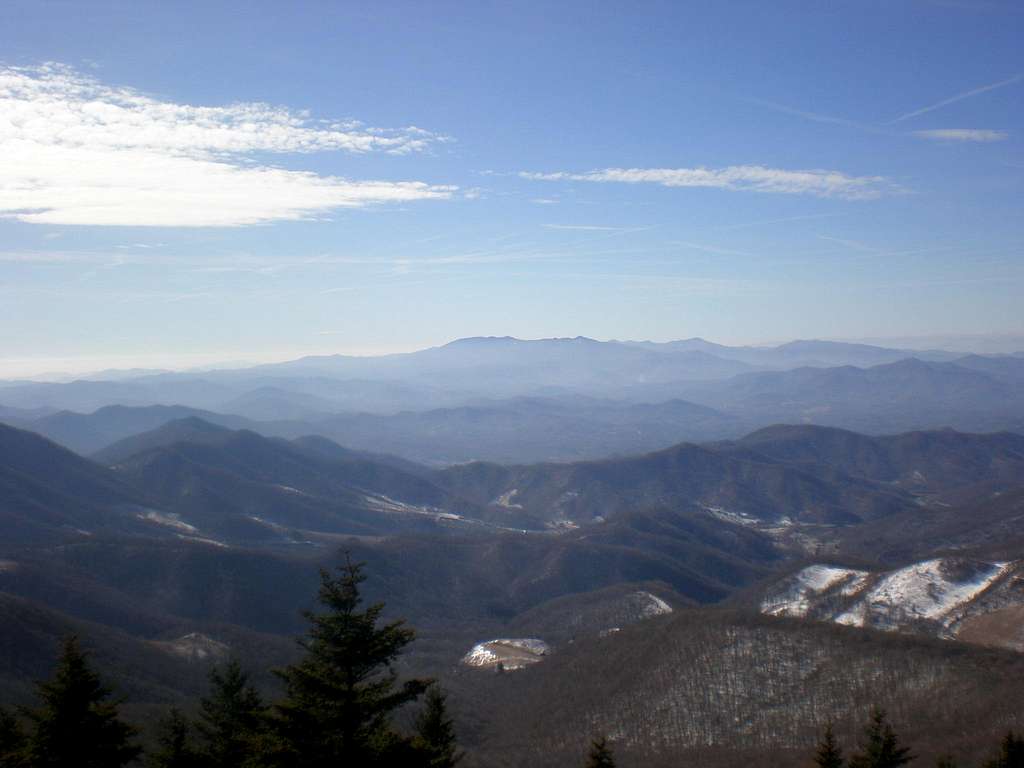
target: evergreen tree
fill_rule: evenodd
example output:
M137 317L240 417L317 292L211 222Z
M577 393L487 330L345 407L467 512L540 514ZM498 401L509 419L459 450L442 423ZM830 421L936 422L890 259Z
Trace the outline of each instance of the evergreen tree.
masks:
M1024 768L1024 738L1016 736L1013 732L1009 732L1002 741L997 756L987 762L984 768Z
M257 733L262 723L263 703L258 693L248 682L248 678L237 661L231 660L223 670L215 668L210 673L211 692L200 703L200 715L196 726L202 740L202 753L205 765L211 768L240 768L248 757Z
M0 768L16 768L24 764L23 759L23 749L25 745L25 736L15 716L3 708L0 708Z
M347 561L336 576L322 569L319 599L325 611L305 613L311 625L306 638L299 642L307 653L299 663L277 672L287 688L285 699L275 707L276 741L271 744L267 762L298 768L320 768L324 766L368 766L401 765L414 751L410 739L396 733L390 719L396 710L419 697L427 688L430 681L414 679L399 684L392 665L403 649L412 641L414 634L401 620L381 625L382 603L363 608L359 585L365 580L360 565Z
M42 702L40 707L25 712L33 727L26 746L27 762L34 768L117 768L134 760L141 752L139 747L131 743L136 731L118 718L118 703L108 700L111 693L89 666L86 655L82 652L75 637L70 637L64 643L62 654L51 679L37 684L37 693Z
M818 744L815 755L814 761L816 766L820 768L842 768L844 762L841 749L835 739L832 724L828 723L825 728L824 734Z
M586 768L614 768L615 764L614 757L605 737L601 737L592 741L586 765Z
M147 755L147 768L201 768L203 764L199 756L190 744L189 735L190 728L187 720L176 708L172 708L168 714L160 723L160 730L157 740L157 750Z
M452 768L460 762L463 756L458 752L453 721L448 714L446 704L446 695L434 684L428 690L425 698L424 709L416 719L416 734L414 745L424 758L426 766L430 768Z
M936 768L958 768L956 760L952 756L947 754L939 758L936 763Z
M861 747L861 751L850 758L849 768L897 768L910 762L914 757L909 752L909 748L900 746L896 735L886 718L886 713L876 706L872 711L869 722L864 731L865 740Z

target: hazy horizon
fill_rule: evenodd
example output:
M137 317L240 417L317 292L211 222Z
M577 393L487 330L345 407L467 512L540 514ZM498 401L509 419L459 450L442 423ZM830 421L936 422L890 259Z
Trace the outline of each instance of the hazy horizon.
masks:
M305 357L340 355L356 357L373 357L416 352L438 347L464 339L481 337L468 335L421 346L370 349L360 348L343 349L329 348L306 350L289 350L249 358L215 353L175 356L157 354L101 357L35 358L0 358L0 380L16 379L46 381L66 380L78 376L93 376L100 373L156 370L182 372L238 368L296 360ZM920 351L937 350L967 354L1011 354L1024 352L1024 334L1007 333L952 336L781 339L741 341L730 342L698 336L656 339L596 338L582 334L532 339L503 335L522 341L575 338L581 336L602 342L622 341L663 343L689 339L698 339L730 347L774 347L793 341L827 341Z
M0 287L0 372L199 364L336 352L376 353L429 347L464 335L574 336L665 340L701 336L729 343L767 343L799 338L868 338L1021 334L1024 231L1021 200L1024 11L1014 3L880 2L853 5L643 4L620 8L526 3L505 7L327 4L139 4L110 0L86 5L14 0L0 12Z

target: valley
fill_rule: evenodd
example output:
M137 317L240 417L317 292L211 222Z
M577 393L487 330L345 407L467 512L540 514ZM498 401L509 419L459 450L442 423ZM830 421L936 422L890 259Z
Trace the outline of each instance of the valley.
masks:
M993 432L964 432L938 422L914 431L872 434L812 423L755 425L780 415L763 388L757 418L720 399L721 411L680 400L645 402L633 384L632 400L596 400L586 386L574 396L508 391L517 399L380 415L319 415L282 408L294 420L262 420L248 407L231 414L186 405L104 404L90 414L41 409L70 404L78 384L6 386L0 392L38 398L4 410L9 425L0 425L0 596L6 652L0 674L10 704L24 701L67 632L83 636L140 716L196 696L209 669L234 657L250 667L261 690L276 690L269 668L291 663L320 568L336 566L343 554L366 565L366 596L416 628L419 637L399 662L401 674L435 676L447 688L470 765L561 765L593 729L609 735L626 764L667 765L680 754L714 767L732 765L749 749L766 749L779 766L791 765L825 719L852 729L870 703L881 703L938 744L953 713L994 723L956 748L979 750L1019 714L981 691L1015 686L1002 670L1024 665L1024 437L1012 431L1012 414ZM534 348L502 369L506 378L549 354L569 366L579 346L591 357L656 356L672 377L680 373L673 351L571 340ZM838 375L852 380L845 404L867 396L861 374L833 368L800 369L803 403L814 403ZM458 461L458 441L485 447L490 431L497 454L540 461ZM890 375L880 352L825 346L826 352L869 356L871 388ZM552 443L604 445L597 457L548 456ZM734 362L747 367L777 365L781 352L738 350ZM933 381L918 403L951 406L947 387ZM717 389L720 397L753 386L745 371ZM953 362L928 362L913 375L946 377ZM488 344L520 349L508 340L466 342L486 363ZM112 392L154 387L147 376L119 381ZM299 371L320 374L347 361L302 362ZM584 423L605 442L589 443L566 419ZM955 689L966 702L959 710L935 704ZM975 375L954 371L954 387L978 385ZM155 375L161 386L180 392L180 376ZM232 388L249 373L208 376ZM384 368L425 370L420 362L398 359ZM565 386L560 373L527 385ZM432 386L454 397L438 367ZM979 425L1013 404L1004 396ZM790 373L765 373L774 388ZM609 450L651 443L648 451ZM680 432L706 438L671 442Z

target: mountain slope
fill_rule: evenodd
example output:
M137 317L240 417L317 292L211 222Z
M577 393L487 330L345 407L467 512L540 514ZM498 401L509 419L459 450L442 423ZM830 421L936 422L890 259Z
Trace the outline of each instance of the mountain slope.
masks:
M1024 435L1010 433L970 434L950 430L928 431L873 437L839 429L804 425L779 425L756 431L735 442L735 446L755 452L775 460L801 464L816 464L831 467L853 476L919 490L941 491L987 482L1015 482L1024 478Z
M650 404L633 404L586 398L532 398L485 401L454 408L392 414L345 414L322 418L310 426L313 431L359 449L396 454L434 465L480 460L515 463L551 460L566 461L640 452L668 446L684 440L714 439L742 432L735 420L710 408L679 400Z
M888 515L909 507L912 499L895 489L888 489L869 482L837 474L827 480L814 473L762 458L737 457L706 447L684 444L661 451L634 457L560 465L548 464L519 467L473 464L447 469L439 475L453 491L481 503L531 514L551 524L574 525L611 517L626 510L662 506L745 516L764 522L851 522Z
M157 428L168 422L189 417L198 417L210 422L237 429L249 426L250 422L243 418L215 413L185 406L170 406L158 405L142 407L131 407L116 405L101 408L89 414L63 411L34 420L25 426L30 429L82 455L89 455L121 439Z
M453 524L476 509L429 481L426 470L409 469L399 460L383 460L306 440L295 444L279 438L266 438L249 431L230 431L195 418L170 422L157 430L120 441L98 455L113 465L118 475L138 487L144 487L161 500L162 508L181 516L183 521L228 542L307 542L317 534L374 534L405 529L432 529L443 520Z
M973 764L1011 727L1019 728L1024 656L929 640L887 636L869 631L788 620L747 617L723 611L682 609L598 638L581 639L516 674L483 676L469 705L484 730L469 746L478 746L480 763L561 767L579 760L593 734L607 734L621 764L665 768L671 766L804 765L826 722L832 722L838 739L847 748L856 742L871 705L885 707L903 741L911 743L925 762L952 748Z
M869 433L890 433L909 430L948 427L969 431L989 431L1016 427L1024 422L1024 394L1016 384L979 371L944 362L925 362L915 358L866 368L848 366L828 368L800 368L790 371L743 374L716 388L689 388L684 394L689 399L725 411L736 417L778 423L811 423L837 426Z
M147 495L123 481L113 472L78 456L34 433L0 425L0 526L4 533L1 546L52 543L101 532L117 533L149 531L147 526L138 519L138 512L150 502Z
M965 628L973 628L968 634L974 641L1024 650L1019 638L1024 636L1024 563L987 561L962 557L943 557L915 563L890 571L875 572L819 564L807 567L769 587L761 601L761 611L770 615L800 617L859 627L868 626L889 631L917 632L950 639L959 637ZM978 632L979 621L995 613L1003 615L1002 633L990 632L987 637Z

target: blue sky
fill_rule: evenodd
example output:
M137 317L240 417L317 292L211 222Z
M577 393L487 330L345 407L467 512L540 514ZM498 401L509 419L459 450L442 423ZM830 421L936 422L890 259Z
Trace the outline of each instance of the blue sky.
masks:
M0 375L127 365L188 365L228 359L280 359L313 352L374 353L423 347L466 335L567 336L668 339L698 335L724 342L1023 332L1024 274L1024 6L1013 1L921 0L686 3L257 3L58 2L7 0L0 16Z

